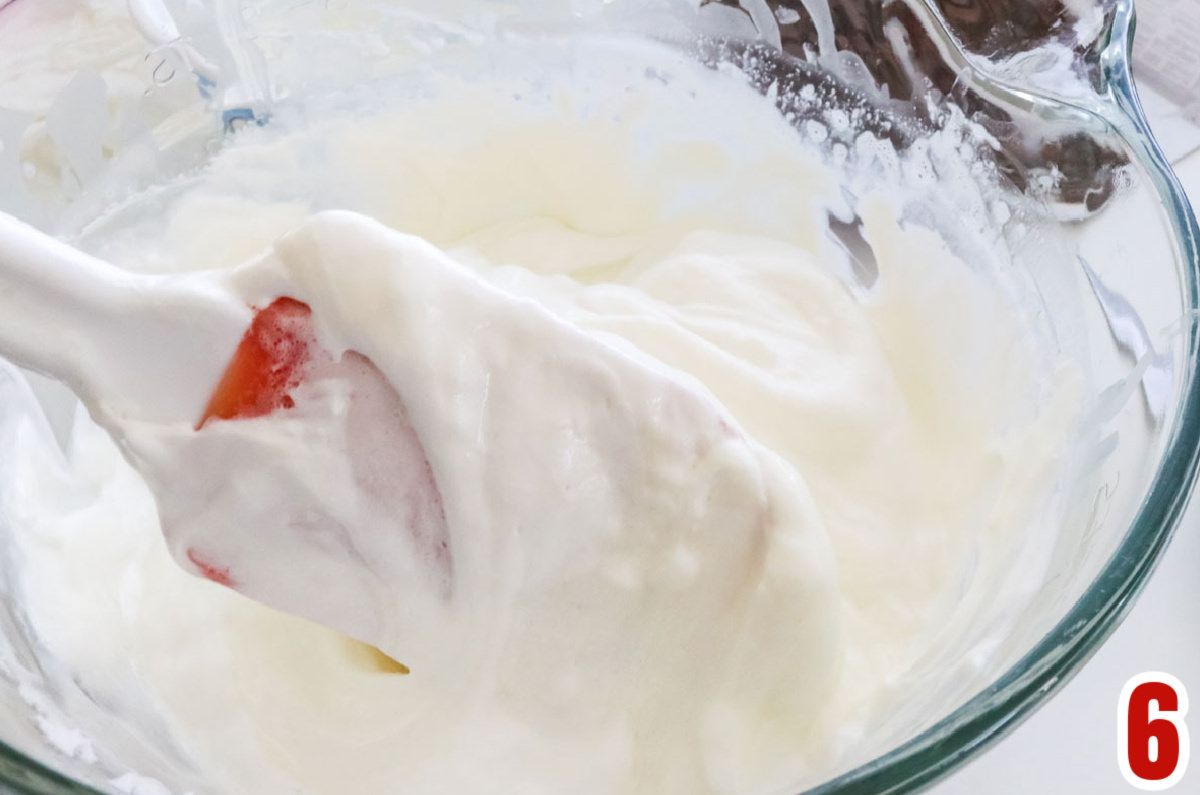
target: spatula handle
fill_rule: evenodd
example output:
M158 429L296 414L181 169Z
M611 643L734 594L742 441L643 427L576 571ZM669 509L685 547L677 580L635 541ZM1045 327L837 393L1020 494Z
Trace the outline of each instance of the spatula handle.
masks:
M228 291L218 273L178 276L150 276L131 273L89 255L6 214L0 213L0 356L63 382L84 400L92 411L155 421L187 421L189 413L199 415L220 373L249 322L251 309Z

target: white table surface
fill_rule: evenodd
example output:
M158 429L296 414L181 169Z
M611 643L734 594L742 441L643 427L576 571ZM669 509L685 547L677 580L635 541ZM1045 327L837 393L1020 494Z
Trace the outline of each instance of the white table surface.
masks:
M1195 706L1200 702L1200 500L1194 500L1160 566L1124 623L1070 683L1030 719L975 761L929 791L931 795L1126 795L1139 792L1122 778L1117 761L1117 702L1123 686L1133 675L1153 671L1169 673L1181 680ZM1195 206L1200 207L1200 153L1193 153L1175 167ZM1194 755L1189 771L1171 792L1186 795L1200 794L1200 755ZM1188 723L1195 747L1200 741L1200 707Z

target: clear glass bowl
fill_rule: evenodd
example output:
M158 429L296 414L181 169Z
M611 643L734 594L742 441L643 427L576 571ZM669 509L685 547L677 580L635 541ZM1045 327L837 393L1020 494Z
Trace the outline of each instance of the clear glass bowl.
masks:
M1135 14L1130 0L1103 0L1079 17L1079 4L1021 0L923 0L913 4L831 0L828 15L812 0L720 0L702 5L720 25L721 36L674 42L707 62L737 62L807 136L832 152L840 144L853 160L864 131L910 153L929 132L967 122L984 148L962 153L986 161L1000 201L982 207L1044 307L1044 319L1061 350L1087 372L1086 415L1068 457L1073 478L1062 493L1066 519L1050 550L1038 595L1015 611L982 613L978 633L943 652L969 658L990 630L1007 628L971 677L946 676L916 697L946 705L936 720L915 721L904 709L879 731L878 747L856 766L808 794L911 792L945 775L1010 731L1068 680L1113 631L1155 568L1185 507L1200 456L1200 392L1195 365L1200 336L1200 232L1182 189L1156 146L1136 97L1129 68ZM93 20L71 12L54 19L66 4L0 1L0 75L53 64L60 77L24 89L46 97L48 114L17 106L0 90L0 208L86 245L88 224L134 191L199 165L238 125L263 123L294 94L320 92L356 70L379 76L388 61L330 39L329 52L342 70L334 81L324 62L288 84L274 80L270 64L297 60L298 43L321 39L320 9L358 1L258 0L252 3L216 2L210 6L133 0L134 15L114 24L145 34L144 47L89 34ZM22 793L91 793L106 785L87 760L47 748L26 700L0 665L0 782ZM17 59L5 42L28 34L34 14L81 44L66 52L47 42L37 61ZM589 24L605 2L546 3L564 26ZM36 664L18 648L22 629L11 605L0 616L13 664ZM97 74L135 87L107 101ZM840 223L830 230L853 249L853 224ZM860 109L849 127L830 113ZM287 27L272 26L281 9L289 12Z

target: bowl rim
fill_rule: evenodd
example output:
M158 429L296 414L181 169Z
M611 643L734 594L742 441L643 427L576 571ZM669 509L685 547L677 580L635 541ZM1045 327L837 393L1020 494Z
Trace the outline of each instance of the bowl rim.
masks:
M849 793L896 795L918 791L942 779L1009 734L1073 678L1125 618L1161 560L1188 504L1200 461L1200 379L1196 368L1200 351L1200 327L1194 318L1200 299L1200 231L1190 201L1151 132L1132 79L1131 66L1136 24L1135 0L1115 0L1107 26L1098 43L1098 96L1111 112L1103 114L1149 177L1167 214L1179 248L1187 313L1194 317L1185 329L1186 354L1181 397L1172 431L1148 491L1129 530L1099 574L1071 608L1042 639L995 682L921 734L877 758L803 793L807 795L845 795ZM1045 99L1048 104L1060 106L1072 104L1058 99ZM1097 107L1077 108L1095 114ZM933 0L922 0L928 8Z
M1200 323L1193 320L1186 329L1186 356L1180 403L1171 435L1146 496L1128 532L1094 581L1055 626L999 679L924 732L883 755L807 791L801 795L847 795L851 793L893 795L918 791L945 777L1013 731L1075 675L1120 624L1161 560L1187 505L1200 463ZM1134 0L1114 0L1109 22L1098 43L1099 92L1113 113L1104 115L1149 177L1167 213L1178 244L1184 281L1184 297L1190 310L1200 310L1200 229L1185 192L1151 133L1134 86L1130 67L1136 24ZM66 776L0 740L0 783L24 795L103 795L99 791ZM1045 102L1061 106L1070 103L1048 98ZM932 0L920 0L936 15ZM0 0L1 10L13 0Z

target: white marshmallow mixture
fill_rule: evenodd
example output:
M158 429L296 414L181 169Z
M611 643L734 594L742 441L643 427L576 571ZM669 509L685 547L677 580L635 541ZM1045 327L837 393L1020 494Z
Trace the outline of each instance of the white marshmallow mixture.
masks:
M86 240L91 250L131 270L163 272L232 267L270 248L312 308L325 343L370 356L404 400L443 500L454 577L413 577L384 588L390 622L379 650L184 573L164 545L150 493L104 434L80 414L64 456L25 392L12 387L0 416L0 502L20 607L51 674L75 680L64 714L111 762L185 793L575 793L765 793L811 786L899 739L879 730L902 705L932 719L952 705L921 702L913 687L977 604L1043 514L1070 415L1048 397L1046 355L1002 281L964 264L933 231L900 221L896 203L876 195L859 207L880 274L862 285L824 226L827 210L842 206L837 176L735 71L706 71L666 48L614 37L551 45L503 44L505 67L486 77L428 76L418 92L332 116L312 109L239 134L200 175L119 212ZM610 422L613 401L654 427L662 447L724 417L738 441L701 454L697 471L656 469L655 446L581 448L567 461L539 456L549 435ZM664 414L644 381L597 369L583 354L601 344L711 398L713 415ZM287 237L314 213L332 208L359 212L428 244L366 234L358 217L334 216ZM273 554L247 527L221 530L248 554ZM274 433L269 419L240 422L238 433ZM312 617L331 596L314 587ZM538 332L569 323L571 336Z

